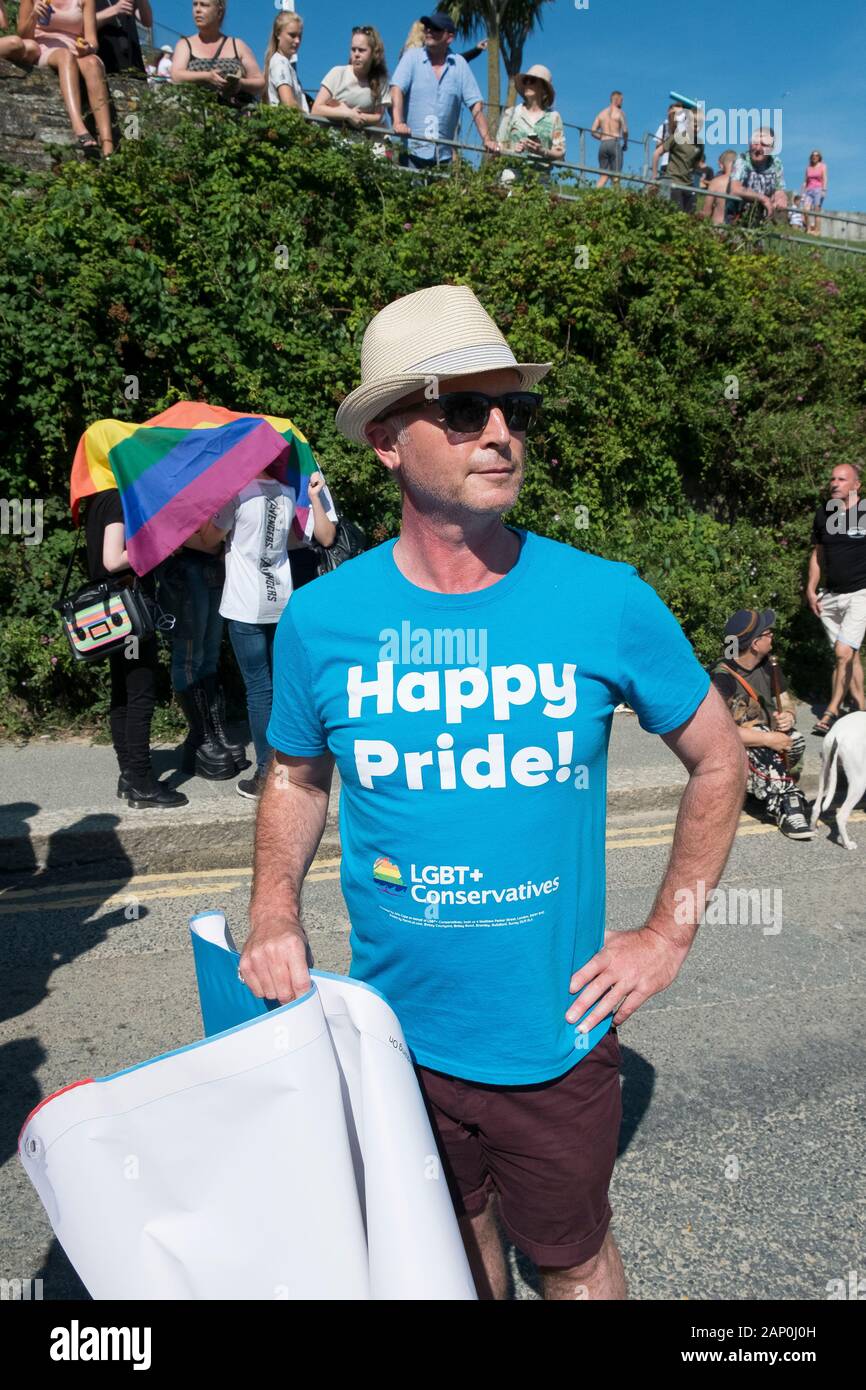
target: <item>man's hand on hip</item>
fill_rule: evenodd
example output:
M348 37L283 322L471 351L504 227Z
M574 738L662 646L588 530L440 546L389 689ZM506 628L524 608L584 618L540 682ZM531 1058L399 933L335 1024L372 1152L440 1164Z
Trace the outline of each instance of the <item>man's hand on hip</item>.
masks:
M669 986L677 975L688 950L677 945L650 928L644 927L635 931L607 931L603 948L579 971L572 976L569 988L572 993L583 992L566 1014L568 1023L575 1023L592 1005L596 1005L580 1025L581 1033L588 1032L613 1012L613 1023L618 1025L631 1017L646 1000Z

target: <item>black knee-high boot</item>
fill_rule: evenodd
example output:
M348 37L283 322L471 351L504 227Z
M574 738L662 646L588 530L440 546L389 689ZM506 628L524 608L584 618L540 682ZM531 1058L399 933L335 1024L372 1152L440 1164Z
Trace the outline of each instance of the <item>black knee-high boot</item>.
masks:
M243 771L251 765L244 746L231 742L227 734L225 710L225 694L215 675L202 678L201 684L207 697L210 726L216 742L234 758L236 772Z
M177 698L189 724L189 731L182 746L182 769L188 773L195 773L210 780L225 780L235 775L235 759L216 738L210 722L207 695L199 682L181 692L177 692Z

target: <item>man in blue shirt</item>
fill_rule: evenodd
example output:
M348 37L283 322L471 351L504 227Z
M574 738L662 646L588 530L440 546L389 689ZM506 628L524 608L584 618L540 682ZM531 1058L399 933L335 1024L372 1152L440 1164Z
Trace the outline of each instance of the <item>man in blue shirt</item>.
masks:
M334 761L341 771L342 888L351 920L352 975L382 991L400 1019L437 1137L445 1171L481 1296L505 1298L508 1278L496 1222L541 1269L545 1298L624 1298L625 1282L607 1200L621 1116L617 1027L676 977L697 931L693 905L717 883L735 832L745 786L745 755L734 724L670 611L632 569L504 524L523 481L525 438L540 398L532 390L551 365L520 363L469 287L444 285L418 291L381 309L364 333L361 385L341 404L336 424L351 441L370 445L401 486L401 534L292 596L275 638L273 711L267 735L275 758L259 809L250 933L240 962L241 974L256 995L288 1002L311 989L299 893L325 826ZM648 920L640 929L605 933L606 764L613 709L625 698L648 731L660 734L689 770L669 865Z
M393 128L397 134L423 136L409 141L409 160L415 168L424 168L451 161L453 152L450 146L431 143L439 139L456 140L462 102L469 107L485 149L492 153L498 150L496 143L490 138L480 90L464 58L449 51L456 32L454 21L444 12L422 17L424 28L424 47L406 49L392 77L391 91Z

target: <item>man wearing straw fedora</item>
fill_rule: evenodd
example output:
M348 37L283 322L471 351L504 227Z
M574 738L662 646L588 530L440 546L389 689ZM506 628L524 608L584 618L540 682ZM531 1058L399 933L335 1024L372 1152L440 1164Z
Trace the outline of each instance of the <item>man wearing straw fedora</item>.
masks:
M697 928L674 903L676 890L717 884L742 806L746 762L734 724L670 612L634 570L504 523L523 481L525 442L540 400L535 389L551 365L520 363L470 288L442 284L401 298L377 313L364 334L360 383L339 408L336 424L351 441L373 448L402 491L401 534L295 594L281 619L275 645L274 704L268 735L276 757L258 812L250 934L239 967L254 994L289 1002L311 989L309 947L300 916L300 893L325 825L334 762L341 773L342 887L351 921L352 975L381 990L396 1011L410 1046L481 1297L507 1298L508 1282L500 1230L539 1265L546 1299L626 1297L608 1197L621 1117L618 1026L677 976ZM636 930L605 932L604 884L606 759L613 709L625 698L646 729L660 735L690 771L667 871L648 920Z

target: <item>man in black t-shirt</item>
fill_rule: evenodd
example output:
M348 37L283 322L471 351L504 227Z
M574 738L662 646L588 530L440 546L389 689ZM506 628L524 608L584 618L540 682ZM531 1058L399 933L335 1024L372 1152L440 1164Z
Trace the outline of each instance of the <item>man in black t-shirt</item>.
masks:
M788 691L784 674L779 670L781 712L777 711L769 659L772 649L775 612L768 610L740 610L729 619L724 630L724 653L710 669L711 680L727 702L747 752L748 762L747 794L760 803L767 813L775 818L780 830L790 838L811 839L813 833L809 824L809 808L798 786L805 748L805 739L795 728L796 706Z
M836 465L831 474L828 499L818 507L813 524L806 599L813 613L820 618L834 652L835 662L831 698L822 718L814 725L813 733L825 735L838 715L847 691L858 710L866 708L863 671L859 652L866 632L866 501L860 499L860 471L854 465Z

